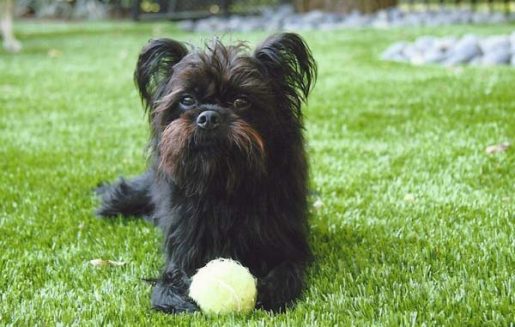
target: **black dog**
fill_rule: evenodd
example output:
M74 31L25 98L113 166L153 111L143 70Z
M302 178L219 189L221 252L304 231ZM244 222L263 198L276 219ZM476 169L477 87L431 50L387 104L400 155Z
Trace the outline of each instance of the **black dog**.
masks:
M244 45L226 46L217 41L205 50L190 50L181 43L170 39L154 39L141 51L135 73L135 80L148 111L152 134L150 166L146 173L131 180L121 180L97 189L103 202L98 211L99 216L141 216L161 227L165 235L166 269L153 288L152 307L167 312L195 311L198 306L188 297L189 277L211 260L220 257L238 259L258 280L258 307L271 310L282 310L296 299L303 289L306 266L312 258L307 238L307 165L303 142L301 105L306 99L316 78L316 65L308 47L297 34L286 33L270 37L250 55Z

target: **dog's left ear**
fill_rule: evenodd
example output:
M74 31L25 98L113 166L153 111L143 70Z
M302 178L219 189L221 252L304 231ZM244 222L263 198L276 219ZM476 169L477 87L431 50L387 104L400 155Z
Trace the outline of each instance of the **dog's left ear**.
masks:
M276 86L285 94L290 106L298 117L301 117L300 107L302 102L305 102L316 80L317 74L317 66L315 61L309 48L301 37L294 33L282 33L271 36L267 39L255 50L254 57L262 64L267 75Z

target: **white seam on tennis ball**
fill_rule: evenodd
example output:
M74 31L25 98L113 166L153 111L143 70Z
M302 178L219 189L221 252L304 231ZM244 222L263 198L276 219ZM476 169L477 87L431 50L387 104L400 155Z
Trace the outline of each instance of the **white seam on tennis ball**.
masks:
M238 306L238 311L241 311L241 302L240 298L237 294L236 292L231 286L224 282L219 279L218 279L211 276L208 277L211 281L216 282L224 288L229 291L229 292L237 304Z

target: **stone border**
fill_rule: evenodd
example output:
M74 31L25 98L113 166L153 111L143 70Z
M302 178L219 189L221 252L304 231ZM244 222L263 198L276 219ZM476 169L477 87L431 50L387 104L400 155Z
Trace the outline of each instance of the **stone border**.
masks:
M392 27L425 26L437 26L459 24L495 24L515 21L515 13L507 14L500 12L485 12L465 10L452 10L444 9L436 11L407 12L397 8L386 9L373 14L362 14L358 12L353 12L348 14L313 11L302 14L296 13L293 7L289 5L285 5L275 8L264 8L259 16L241 16L237 15L227 18L215 16L195 21L191 20L182 21L178 24L183 30L193 32L245 32L259 30L263 31L298 30L328 30L340 28L361 27L387 28Z
M495 65L510 65L515 67L515 31L508 35L502 35L483 37L471 34L465 35L459 38L451 36L447 37L421 36L411 43L405 42L399 42L392 45L382 53L381 58L385 60L403 62L407 62L418 65L425 64L440 64L448 66L461 65L465 64L490 66Z

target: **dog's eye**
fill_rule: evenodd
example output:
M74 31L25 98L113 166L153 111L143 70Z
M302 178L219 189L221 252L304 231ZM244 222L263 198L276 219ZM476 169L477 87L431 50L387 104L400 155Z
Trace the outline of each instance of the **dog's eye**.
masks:
M193 106L196 102L196 101L193 97L189 95L184 95L180 100L180 104L187 107Z
M234 107L239 109L247 107L249 105L249 101L248 100L246 97L240 97L236 99L235 99L233 103L233 105Z

